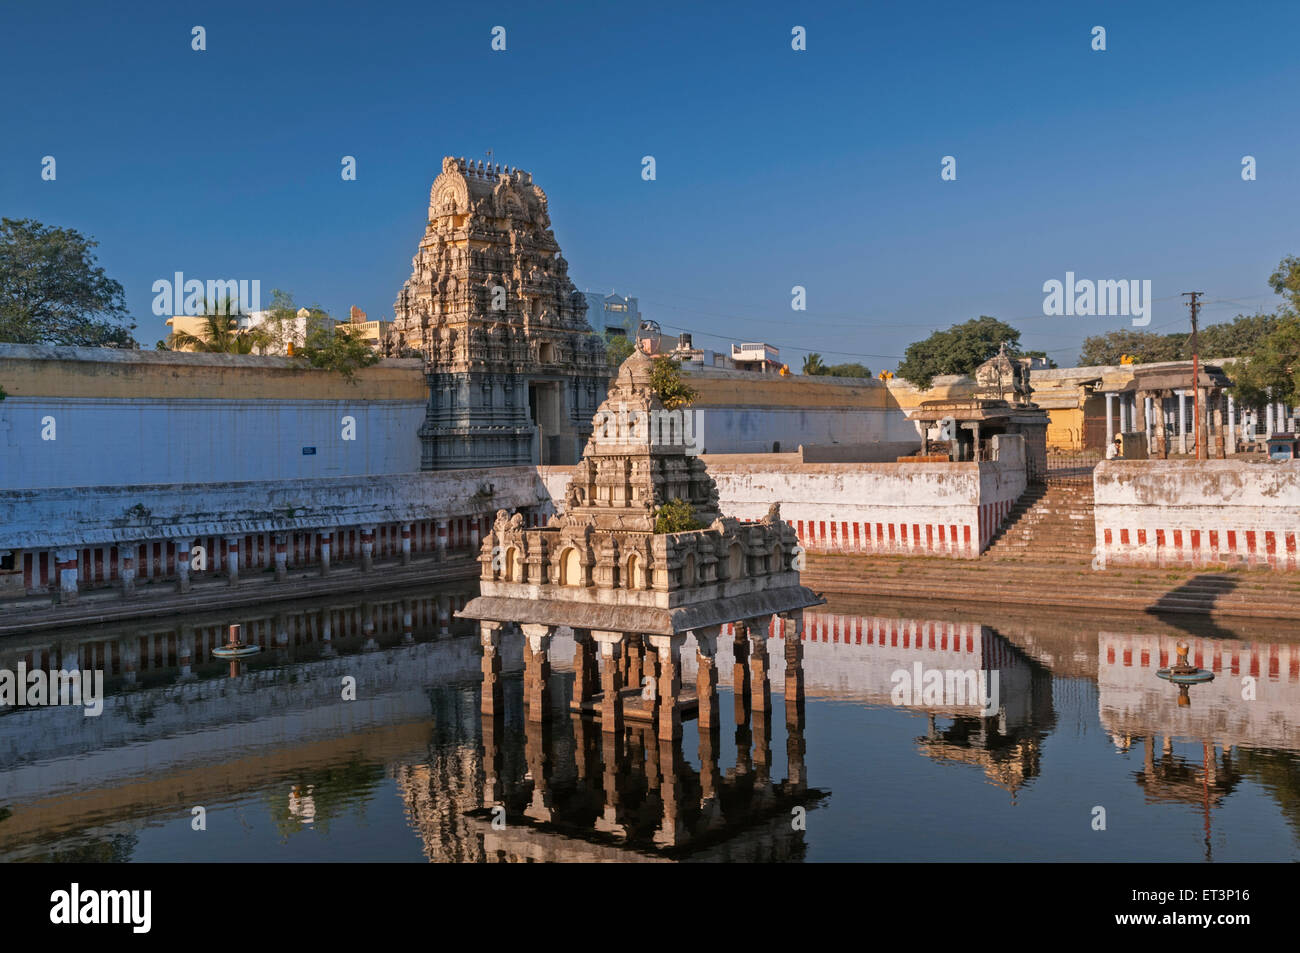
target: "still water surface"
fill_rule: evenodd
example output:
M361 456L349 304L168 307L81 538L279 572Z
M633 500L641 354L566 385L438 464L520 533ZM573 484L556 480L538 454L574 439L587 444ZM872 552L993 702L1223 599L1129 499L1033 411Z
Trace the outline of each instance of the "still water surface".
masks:
M567 714L573 642L557 636L552 647L554 716L542 730L524 722L519 638L505 640L505 712L486 730L479 712L480 650L473 629L452 616L472 592L432 587L322 605L288 604L12 638L0 644L0 666L103 668L107 680L104 713L94 719L73 708L5 708L0 715L0 859L7 861L486 861L531 859L1300 861L1300 638L1287 624L1205 625L1134 615L1084 621L912 603L901 606L838 597L806 615L803 724L786 700L781 641L771 639L772 716L736 724L729 637L720 638L721 728L714 742L689 719L676 746L634 730L614 752L593 726ZM898 673L996 671L999 699L988 717L970 699L897 697ZM1185 697L1154 674L1182 638L1217 679L1190 689ZM264 652L234 669L208 654L235 621ZM694 645L686 641L683 683L694 685ZM483 809L499 801L507 807L504 826ZM204 808L207 830L194 831L194 807ZM356 701L342 700L347 677L356 679Z

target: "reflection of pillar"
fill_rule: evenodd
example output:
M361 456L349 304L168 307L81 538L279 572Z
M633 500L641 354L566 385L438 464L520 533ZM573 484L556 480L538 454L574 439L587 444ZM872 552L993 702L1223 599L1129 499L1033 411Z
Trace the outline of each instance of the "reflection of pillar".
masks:
M331 641L332 635L332 610L327 609L322 611L320 615L321 623L321 638L322 644L321 653L322 657L330 658L336 656L336 651L332 645Z
M576 777L586 788L600 772L600 755L599 734L592 719L579 712L574 712L571 716L575 742L574 748ZM594 649L594 641L590 643Z
M621 648L623 633L617 632L593 630L591 634L599 646L601 659L601 689L600 710L603 732L608 733L613 732L621 735L623 728L623 707L620 693L621 687L616 661ZM606 771L610 770L607 762Z
M802 793L807 787L805 760L806 743L804 735L805 717L802 637L803 639L803 610L795 610L784 617L785 705L787 749L787 783L792 793Z
M57 550L55 556L59 582L59 595L61 604L75 604L78 596L78 554L76 549L71 548Z
M662 847L677 846L684 842L689 836L682 818L681 803L682 785L681 781L682 751L679 742L660 737L658 748L661 777L659 789L661 804L660 824L654 835L654 842Z
M503 706L499 706L491 713L484 710L481 724L483 753L482 765L483 775L483 808L499 804L504 801L504 783L502 779L502 753L499 739L503 733Z
M550 733L540 719L530 717L525 726L525 757L533 784L532 796L529 805L525 810L525 815L544 824L554 819L550 782L553 762L550 741Z
M480 623L480 637L483 653L481 666L483 675L480 712L486 717L504 711L500 653L502 624L498 622L484 621Z
M374 564L374 542L375 526L362 526L361 531L361 564L360 568L362 572L369 572L373 570Z
M191 680L195 677L192 671L193 649L195 638L195 631L192 625L183 625L178 628L177 639L177 646L178 666L180 670L180 679L185 681Z
M403 643L410 643L414 642L413 629L413 607L411 599L403 599L401 605L403 633L402 639Z
M437 597L437 617L439 628L439 636L444 638L450 635L450 596L444 592Z
M363 651L373 651L379 648L375 635L374 608L371 602L363 602L360 608L362 620L363 642Z
M127 686L135 686L140 657L138 636L129 636L121 639L118 643L118 653L121 661L120 665L124 681Z
M655 702L657 712L658 736L661 741L671 741L681 737L681 719L679 703L681 691L680 662L680 650L685 638L684 634L650 636L650 640L658 655L659 673Z
M240 537L226 537L226 567L229 585L233 587L239 584L239 553Z
M621 811L623 775L622 769L623 755L623 734L621 730L615 731L608 730L609 720L602 718L601 750L603 773L603 788L604 800L601 816L596 819L596 830L609 834L626 835L626 830L621 821ZM600 642L602 657L612 661L605 653L608 643Z
M550 625L524 624L521 628L526 640L524 646L525 671L524 676L524 694L527 718L531 723L544 721L549 705L549 683L550 673L549 650L553 629Z
M595 697L598 681L598 676L596 656L596 645L588 629L574 629L575 654L574 661L574 679L572 693L572 707L579 712Z
M404 522L401 526L401 565L406 566L410 564L412 556L412 524Z
M175 554L178 578L177 589L178 593L188 593L191 588L190 571L193 540L188 538L174 540Z

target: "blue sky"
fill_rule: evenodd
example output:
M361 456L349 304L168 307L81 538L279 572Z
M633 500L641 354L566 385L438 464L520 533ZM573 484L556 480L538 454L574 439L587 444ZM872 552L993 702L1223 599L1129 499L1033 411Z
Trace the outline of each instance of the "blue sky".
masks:
M1265 279L1282 256L1300 252L1294 209L1300 181L1300 127L1294 120L1300 3L1076 2L805 4L481 4L223 3L8 4L0 15L0 70L7 90L0 158L0 213L76 228L100 241L100 261L123 285L146 346L165 334L151 310L153 281L182 270L188 277L261 279L264 302L274 287L343 315L350 304L388 318L424 227L429 187L447 153L528 168L549 195L553 226L578 288L633 294L666 331L691 330L698 346L767 339L796 367L804 352L891 369L909 341L984 313L1019 326L1023 343L1072 364L1084 336L1132 326L1126 317L1043 317L1043 282L1072 271L1081 278L1150 278L1156 303L1149 331L1186 327L1180 291L1205 290L1209 323L1274 304ZM942 156L957 157L957 181L940 181ZM807 288L807 312L791 311L791 286ZM357 181L340 179L342 156L357 157ZM206 27L207 51L190 50L192 26ZM792 26L807 27L807 51L791 50ZM1258 180L1241 180L1242 156L1256 156ZM641 156L656 157L657 180L641 180ZM57 180L41 181L41 158L56 157ZM506 27L507 51L490 49L493 26ZM1107 28L1107 51L1091 50L1093 26Z

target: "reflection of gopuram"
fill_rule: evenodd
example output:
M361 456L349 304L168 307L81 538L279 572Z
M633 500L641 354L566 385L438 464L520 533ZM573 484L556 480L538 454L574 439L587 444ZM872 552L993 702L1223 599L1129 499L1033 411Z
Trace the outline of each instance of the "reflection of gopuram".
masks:
M555 802L546 794L545 746L551 640L560 627L572 628L576 647L571 708L581 723L579 749L585 753L593 723L599 720L604 774L599 830L635 840L640 824L619 807L631 802L618 783L629 770L657 794L662 810L654 841L665 848L679 845L695 827L692 810L701 812L705 828L715 823L719 792L714 735L718 727L716 651L721 626L736 622L736 663L749 663L750 690L736 692L747 724L752 711L755 754L742 744L747 789L757 803L777 796L768 774L770 702L767 638L779 616L786 632L787 670L799 686L787 685L788 696L801 705L800 635L804 608L824 601L801 585L791 563L796 537L775 506L761 522L747 525L720 515L716 488L703 463L680 443L642 427L638 436L612 431L612 420L647 420L665 411L650 384L652 359L637 350L622 366L566 494L567 509L543 528L529 528L501 513L482 550L481 595L457 615L480 621L484 653L482 707L487 738L494 736L490 722L502 707L499 655L503 630L518 623L525 637L524 702L530 728L528 758L534 787L525 815L538 822L555 823ZM674 498L688 503L702 528L673 533L655 533L656 509ZM698 714L704 770L697 779L680 755L681 721ZM682 690L681 650L689 634L697 649L696 691ZM698 803L688 810L680 794L698 788ZM791 772L802 795L802 768ZM637 751L644 751L643 768L637 768Z

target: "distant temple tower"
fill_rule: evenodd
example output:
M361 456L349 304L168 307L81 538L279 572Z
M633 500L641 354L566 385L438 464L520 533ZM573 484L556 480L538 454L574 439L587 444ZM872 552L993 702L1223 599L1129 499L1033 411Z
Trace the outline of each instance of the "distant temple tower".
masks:
M430 393L426 420L420 431L423 469L577 463L611 375L602 338L586 323L586 300L573 284L550 225L546 195L527 172L447 156L430 192L428 226L413 261L413 272L395 301L394 354L419 351L425 359Z

